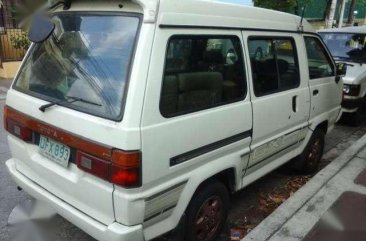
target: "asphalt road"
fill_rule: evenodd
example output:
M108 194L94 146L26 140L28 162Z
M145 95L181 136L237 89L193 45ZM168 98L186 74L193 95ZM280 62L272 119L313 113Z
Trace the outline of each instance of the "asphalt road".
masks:
M23 192L17 190L15 183L11 179L5 168L5 161L10 158L10 154L6 140L6 134L2 127L3 125L3 111L4 101L0 99L0 122L1 126L0 131L0 240L6 241L10 240L7 224L8 217L14 207L27 200L29 196ZM233 195L232 200L232 205L229 216L228 223L228 227L234 227L243 221L243 213L258 203L258 192L266 193L283 184L288 178L290 174L279 171L275 171L251 185L240 192ZM366 133L366 115L363 115L363 125L356 127L351 127L344 124L340 124L327 136L326 143L326 153L323 160L324 165L330 162L353 143ZM54 221L57 227L56 231L57 241L90 241L95 240L62 218L58 216ZM227 240L225 232L220 239ZM157 240L166 240L164 237Z

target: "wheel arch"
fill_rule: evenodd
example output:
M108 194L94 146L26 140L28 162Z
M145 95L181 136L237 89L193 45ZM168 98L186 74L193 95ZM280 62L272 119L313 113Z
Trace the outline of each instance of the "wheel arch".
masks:
M318 124L314 130L321 130L326 134L328 131L329 123L326 119L326 121L324 121Z
M195 192L197 192L198 189L203 186L206 185L212 181L218 181L225 185L229 192L231 193L235 192L237 183L236 182L236 172L235 167L230 167L232 168L228 168L208 178L201 183L197 188Z

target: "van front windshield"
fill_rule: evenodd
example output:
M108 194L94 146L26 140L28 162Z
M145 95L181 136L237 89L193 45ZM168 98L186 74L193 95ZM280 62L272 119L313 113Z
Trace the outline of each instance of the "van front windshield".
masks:
M72 13L74 14L58 14L51 19L55 24L55 31L43 44L34 44L27 58L24 62L14 86L14 88L27 94L73 109L105 118L115 120L121 119L126 90L136 38L139 26L139 18L135 16L113 15L95 15Z
M320 33L324 41L330 50L333 56L337 60L342 60L358 62L366 62L366 34L356 33Z

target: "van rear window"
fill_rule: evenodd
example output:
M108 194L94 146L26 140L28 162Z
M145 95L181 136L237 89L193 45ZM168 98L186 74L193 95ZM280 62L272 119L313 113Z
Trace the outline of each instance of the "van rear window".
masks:
M54 33L42 44L34 44L21 69L15 84L15 89L48 101L83 112L114 120L121 120L126 90L136 38L138 32L140 19L136 16L114 15L95 15L74 13L56 15L52 19L56 26Z

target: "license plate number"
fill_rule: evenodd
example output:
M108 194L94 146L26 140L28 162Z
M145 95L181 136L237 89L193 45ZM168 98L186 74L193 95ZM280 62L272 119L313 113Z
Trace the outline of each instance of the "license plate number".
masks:
M47 137L41 135L39 145L39 150L42 155L46 157L60 165L64 167L67 167L69 162L70 154L70 148L67 146L57 142Z

